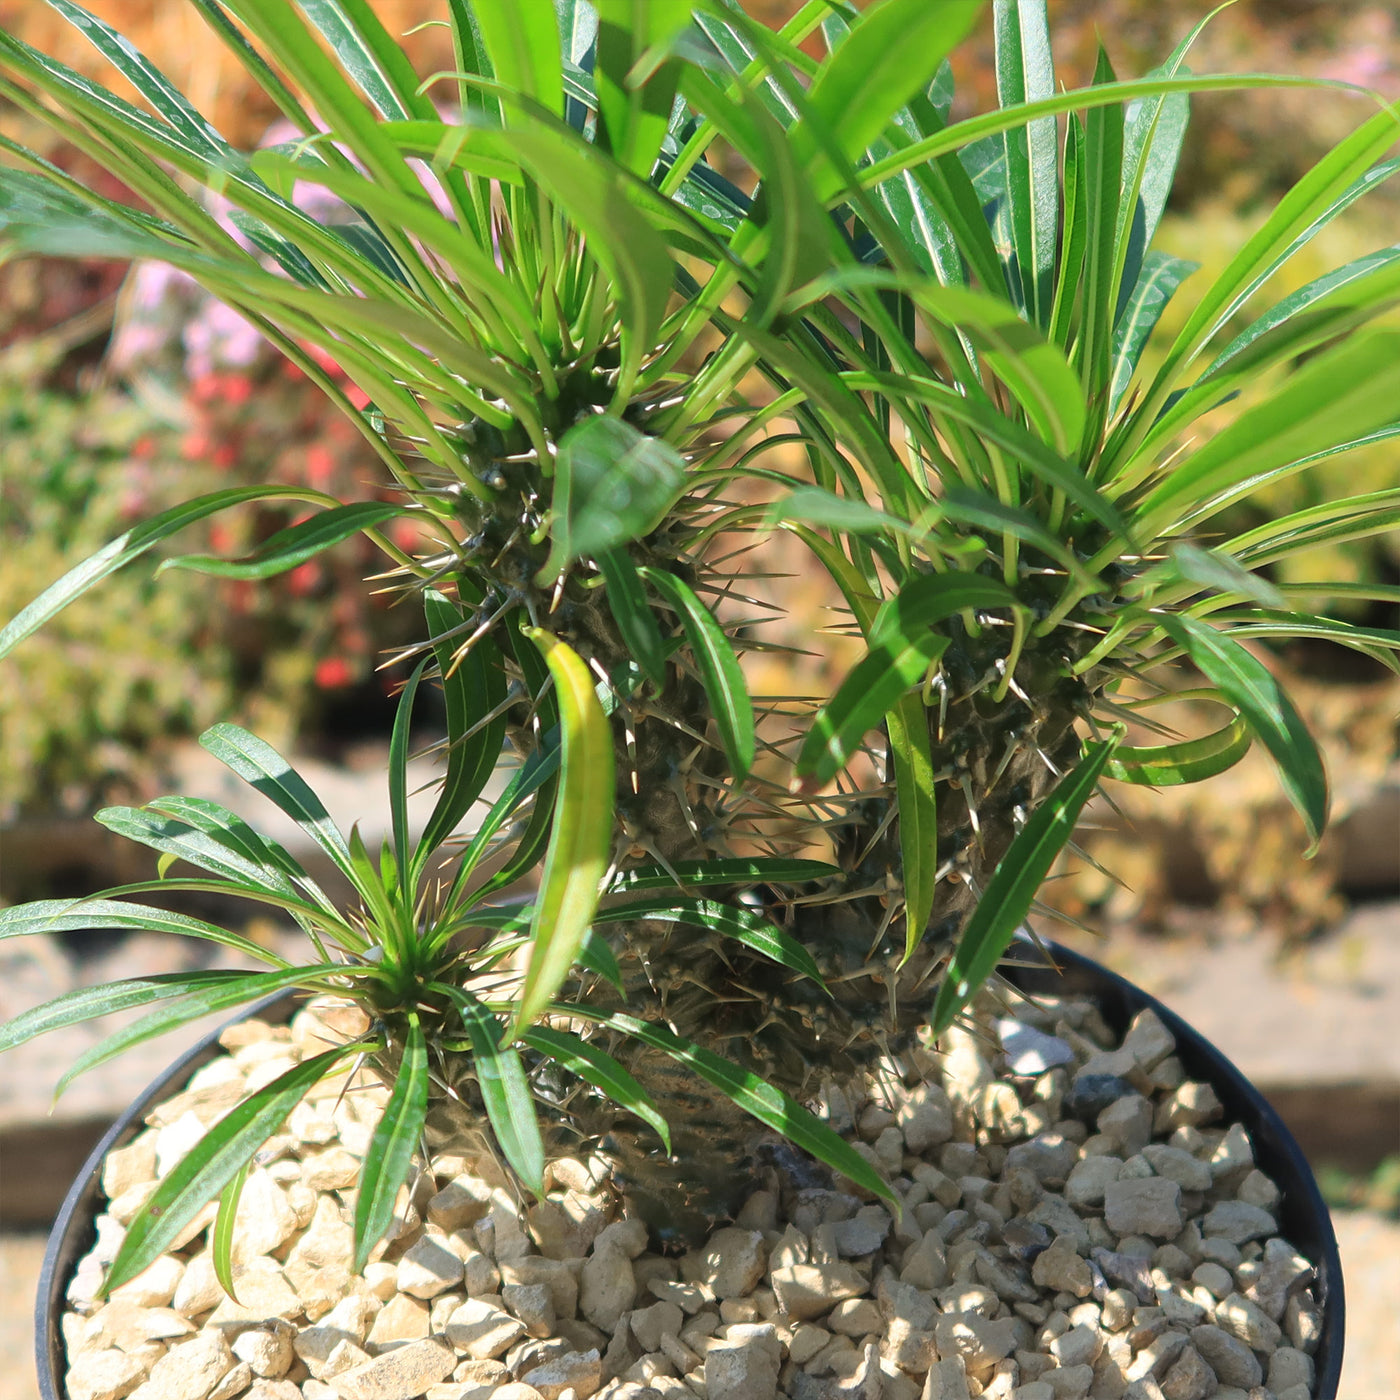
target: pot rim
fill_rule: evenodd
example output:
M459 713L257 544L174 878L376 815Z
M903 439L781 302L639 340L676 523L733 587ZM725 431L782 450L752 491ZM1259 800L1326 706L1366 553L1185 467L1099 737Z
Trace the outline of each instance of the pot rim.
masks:
M1284 1197L1276 1215L1281 1233L1313 1262L1317 1274L1315 1288L1324 1321L1315 1356L1314 1400L1335 1400L1341 1372L1345 1330L1345 1303L1340 1257L1330 1212L1300 1148L1276 1111L1246 1077L1217 1047L1156 998L1096 961L1050 941L1020 938L1013 948L1020 960L1001 965L1000 975L1026 991L1058 989L1092 994L1109 1024L1120 1033L1142 1009L1152 1009L1177 1041L1177 1052L1189 1073L1212 1084L1231 1120L1245 1123L1260 1165L1280 1187ZM109 1152L137 1135L146 1112L221 1051L217 1038L230 1027L257 1015L281 1024L289 1020L304 996L293 991L268 996L222 1024L169 1065L113 1123L83 1163L56 1216L43 1261L35 1304L35 1354L41 1400L66 1400L61 1318L66 1302L66 1286L79 1258L91 1246L103 1162Z

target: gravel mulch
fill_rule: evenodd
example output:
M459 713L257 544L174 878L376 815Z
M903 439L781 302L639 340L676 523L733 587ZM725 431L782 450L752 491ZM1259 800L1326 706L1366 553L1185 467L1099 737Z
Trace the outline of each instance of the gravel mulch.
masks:
M245 1187L235 1239L236 1301L216 1284L205 1241L212 1207L186 1231L176 1250L99 1305L95 1293L125 1227L158 1178L245 1088L267 1082L329 1034L310 1010L286 1028L246 1022L225 1037L230 1054L203 1068L107 1166L98 1244L73 1281L65 1327L76 1400L589 1400L774 1400L1211 1400L1309 1400L1319 1316L1307 1290L1312 1267L1275 1233L1276 1186L1256 1168L1245 1131L1223 1124L1211 1089L1186 1080L1167 1031L1147 1011L1118 1045L1090 1004L1069 999L1019 1007L1014 1022L986 1000L976 1032L950 1033L940 1054L919 1050L853 1097L831 1088L827 1116L893 1181L904 1207L897 1216L844 1181L819 1190L760 1181L735 1221L681 1259L651 1254L642 1224L626 1218L597 1161L554 1163L547 1200L523 1208L490 1158L439 1157L400 1201L394 1231L360 1279L347 1273L356 1166L382 1102L382 1092L318 1085L259 1156Z

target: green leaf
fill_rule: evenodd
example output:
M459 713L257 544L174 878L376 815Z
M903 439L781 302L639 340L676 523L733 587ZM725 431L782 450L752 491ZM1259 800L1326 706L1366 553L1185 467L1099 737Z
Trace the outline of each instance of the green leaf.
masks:
M937 623L967 609L1015 607L1015 594L993 579L951 573L918 576L881 607L869 631L867 653L839 686L835 695L819 709L800 751L795 771L804 791L814 791L825 785L848 763L870 731L880 725L899 699L922 679L930 664L940 657L950 640L932 630Z
M157 574L176 568L228 578L265 579L284 573L360 532L403 513L401 506L376 502L361 502L326 510L272 535L252 554L241 560L229 560L207 555L185 555L165 559L158 567Z
M678 67L674 61L663 62L644 72L643 60L653 51L662 51L690 21L689 7L656 3L652 0L597 0L598 26L593 76L598 102L601 144L628 170L644 179L650 177L667 130L678 80Z
M347 973L343 965L312 966L279 969L271 972L246 974L183 994L109 1035L77 1056L59 1079L54 1090L55 1101L73 1079L123 1053L129 1048L206 1016L222 1012L289 988L311 988L319 990Z
M422 200L426 194L419 180L380 129L375 116L365 105L358 90L346 79L285 0L238 0L237 14L261 40L279 68L298 84L328 129L352 151L377 183L413 200Z
M650 922L674 923L710 930L732 939L782 965L809 977L824 988L819 968L807 949L790 934L751 909L707 899L679 899L667 897L609 906L594 915L594 925L645 919Z
M1223 593L1254 599L1266 606L1281 607L1284 603L1283 595L1269 580L1243 567L1227 553L1217 550L1208 550L1184 541L1170 547L1170 569L1183 581Z
M1114 329L1111 373L1109 389L1109 413L1113 413L1121 401L1148 341L1168 303L1184 280L1200 267L1197 263L1154 250L1146 255L1140 274Z
M499 761L505 741L507 717L503 712L484 724L483 717L498 709L506 697L507 686L499 649L489 637L478 638L466 655L456 659L450 636L465 624L461 611L442 594L429 588L424 592L424 608L442 685L448 736L447 770L441 792L423 832L415 859L415 878L428 858L450 836L480 796Z
M1070 839L1077 818L1097 786L1114 747L1113 740L1089 744L1081 761L1048 794L1015 838L1000 861L966 925L938 991L930 1022L935 1036L941 1036L992 973L1029 911L1036 894L1056 857Z
M678 862L670 866L644 866L618 872L608 890L610 894L656 889L668 889L722 885L751 886L755 884L796 885L840 875L840 868L824 862L784 857L755 857Z
M108 59L151 105L157 114L172 126L185 142L216 161L230 151L226 143L159 70L125 38L95 16L69 0L46 0L50 8L58 12L88 38L95 48Z
M393 843L399 870L409 871L411 855L409 827L407 774L413 703L427 660L426 656L414 671L399 697L392 728L388 756L388 780ZM402 892L410 907L413 902L415 880L410 876L402 881Z
M596 559L604 580L612 615L624 642L645 676L659 688L664 686L666 654L657 622L648 602L634 563L625 548L598 551Z
M1253 489L1260 478L1281 468L1299 469L1309 457L1393 422L1400 399L1400 331L1385 329L1356 335L1310 360L1267 399L1248 408L1166 476L1147 496L1140 507L1140 528L1146 537L1162 536L1180 519L1202 520Z
M1213 620L1228 625L1232 637L1260 637L1278 640L1300 638L1320 638L1350 647L1376 659L1393 671L1400 671L1400 664L1388 653L1400 649L1400 630L1366 627L1338 620L1277 609L1233 609L1213 616ZM1391 602L1400 600L1387 594L1381 585L1369 590ZM1334 592L1338 585L1320 585L1316 591L1326 596Z
M504 1156L521 1181L537 1198L543 1196L544 1151L528 1081L518 1051L503 1042L500 1022L465 989L434 983L432 988L447 996L457 1005L472 1043L475 1073L487 1114Z
M321 503L331 500L320 493L294 487L259 486L228 489L192 499L157 515L117 537L59 579L0 630L0 658L92 586L150 549L154 544L181 529L218 512L247 502L280 499L312 500Z
M688 585L674 575L644 566L638 571L642 578L662 594L679 615L713 714L733 777L739 781L746 777L754 762L756 750L755 724L752 703L734 649L717 621Z
M1085 146L1086 236L1078 343L1075 358L1085 396L1092 408L1084 439L1086 452L1097 447L1100 428L1106 414L1118 296L1115 242L1121 195L1124 115L1121 106L1110 106L1089 110L1085 120ZM1115 74L1101 45L1093 85L1112 84Z
M1228 548L1240 562L1253 568L1318 547L1343 543L1400 526L1400 490L1393 489L1343 499L1295 512L1229 540ZM1351 447L1400 435L1400 424L1345 445ZM1320 458L1335 454L1323 453Z
M1104 768L1104 777L1139 785L1165 787L1189 784L1205 780L1227 770L1244 757L1252 743L1250 729L1242 716L1237 715L1232 721L1218 730L1197 739L1149 747L1118 747Z
M422 1132L427 1109L429 1076L427 1047L418 1015L409 1011L401 1058L387 1105L373 1133L361 1167L355 1202L353 1274L363 1274L372 1250L390 1226L399 1189L405 1183Z
M1023 288L1023 303L1031 320L1045 329L1050 324L1058 227L1058 193L1059 177L1056 123L1054 117L1043 117L1002 133L1006 175L1007 215L1016 270ZM1044 0L997 0L994 8L997 95L1002 107L1054 96L1055 79Z
M281 845L253 829L240 817L220 804L206 799L172 795L153 799L147 809L173 818L197 829L233 853L257 867L268 888L290 895L294 892L292 880L314 892L316 888L300 865Z
M559 791L530 934L531 954L521 987L515 1021L517 1032L530 1025L549 1004L575 963L582 940L596 910L602 878L611 856L614 794L614 762L611 729L600 705L588 667L570 647L541 629L533 628L526 633L542 652L552 674L559 703L562 733L562 752Z
M555 733L555 744L534 751L514 773L481 822L470 844L462 855L457 883L462 883L475 868L505 821L527 800L557 773L560 755ZM546 811L552 810L552 800L538 799L538 806Z
M200 745L294 820L353 882L355 878L348 847L320 800L305 781L273 747L249 732L229 723L218 723L199 736Z
M247 975L230 969L188 973L158 974L79 988L22 1012L0 1025L0 1053L39 1035L102 1016L227 983Z
M908 693L900 698L886 715L894 771L905 904L905 961L913 954L923 936L931 916L937 884L937 804L928 715L920 696Z
M574 426L561 438L556 460L551 555L536 578L541 585L553 581L573 559L599 554L637 540L656 528L681 491L684 480L684 462L677 450L660 438L648 436L624 420L609 416L590 416Z
M810 115L797 123L790 134L793 147L806 166L809 183L819 199L829 201L840 189L841 177L825 157L810 128L817 121L831 133L844 157L854 163L886 129L895 114L929 85L946 56L969 31L982 7L981 0L944 0L933 6L922 0L887 0L862 12L834 54L820 68L808 94Z
M436 117L431 101L418 91L419 79L402 49L393 41L366 0L297 0L301 10L329 44L347 73L384 120Z
M553 115L561 115L563 106L562 57L558 25L553 5L546 3L501 6L491 0L479 1L471 7L474 21L488 54L495 77L506 88L532 98Z
M216 1122L163 1179L130 1223L104 1285L108 1291L137 1276L167 1250L202 1207L216 1196L275 1132L310 1087L323 1078L336 1062L355 1051L354 1045L336 1047L300 1063L242 1101Z
M1155 621L1184 651L1215 688L1240 713L1274 759L1284 791L1304 822L1311 841L1308 856L1315 852L1327 821L1329 800L1325 770L1316 743L1276 678L1249 651L1227 634L1187 615L1153 614Z
M251 1157L241 1166L233 1177L225 1186L220 1196L218 1210L210 1240L209 1252L216 1280L228 1295L236 1300L232 1253L238 1206L251 1164Z
M605 1017L585 1011L561 1008L562 1012L590 1018L660 1050L725 1094L739 1107L845 1177L891 1203L895 1200L890 1187L855 1149L789 1095L729 1061L667 1030L618 1012Z
M633 179L600 151L567 128L557 129L536 121L529 126L513 126L504 139L583 233L589 253L607 272L622 321L622 351L614 402L619 409L628 402L644 359L656 343L664 319L676 272L668 243L633 201L644 197L647 187L634 188Z
M1314 279L1283 298L1225 346L1192 387L1197 387L1218 378L1224 368L1268 333L1291 321L1307 309L1362 308L1384 309L1396 295L1395 263L1400 259L1400 245L1393 245L1365 255Z
M524 1043L597 1089L614 1102L643 1120L656 1131L667 1153L672 1152L668 1122L655 1110L639 1083L612 1057L590 1042L570 1033L537 1025L523 1037Z
M123 807L100 809L94 819L117 834L189 863L238 885L283 895L295 895L289 880L278 871L269 871L265 864L247 859L184 821L163 813Z
M1043 440L1063 455L1077 451L1086 421L1085 395L1080 381L1059 347L1049 342L1039 330L1020 319L1013 308L984 293L930 283L910 290L915 302L934 317L963 331L1024 409L1030 423Z
M198 937L247 954L259 961L285 964L283 959L249 939L204 921L158 908L98 896L35 901L0 909L0 939L44 933L106 929L124 929Z

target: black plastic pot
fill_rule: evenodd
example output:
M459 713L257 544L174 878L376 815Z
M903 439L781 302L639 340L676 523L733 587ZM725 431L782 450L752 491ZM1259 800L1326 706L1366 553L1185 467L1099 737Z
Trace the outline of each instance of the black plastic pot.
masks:
M1002 970L1008 979L1032 994L1083 994L1095 998L1107 1023L1120 1034L1139 1011L1150 1007L1176 1038L1178 1054L1190 1077L1211 1083L1231 1120L1240 1122L1250 1133L1258 1166L1280 1186L1283 1200L1276 1213L1282 1234L1317 1267L1315 1292L1324 1313L1322 1335L1315 1358L1314 1400L1336 1400L1342 1363L1345 1313L1341 1264L1330 1215L1303 1154L1274 1109L1225 1056L1155 998L1091 960L1051 944L1058 966L1008 966ZM133 1103L96 1146L68 1193L50 1235L39 1285L35 1318L36 1355L41 1400L64 1400L64 1357L60 1322L68 1279L95 1239L94 1219L100 1205L100 1177L105 1154L135 1138L149 1109L181 1089L190 1076L220 1053L217 1031L179 1059ZM296 996L276 996L246 1012L280 1024L290 1019L297 1006ZM1031 948L1017 946L1018 965L1035 957Z

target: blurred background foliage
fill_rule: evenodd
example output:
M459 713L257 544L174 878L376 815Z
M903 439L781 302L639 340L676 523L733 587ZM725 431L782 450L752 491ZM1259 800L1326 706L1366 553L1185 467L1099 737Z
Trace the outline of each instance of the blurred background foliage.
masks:
M386 488L383 468L344 421L244 324L165 268L39 260L0 265L0 615L8 617L39 588L141 515L202 490L260 480L300 482L360 500ZM0 694L0 827L22 815L79 814L104 801L152 793L168 746L217 718L233 718L279 743L331 751L387 720L386 684L373 670L380 652L412 635L415 617L361 582L378 564L369 547L351 543L287 576L254 586L174 573L155 583L140 568L117 577L23 647ZM1130 791L1083 844L1126 883L1117 886L1086 862L1050 887L1055 905L1097 926L1127 920L1167 929L1179 903L1215 903L1303 935L1335 919L1342 891L1394 883L1394 861L1369 864L1334 834L1313 863L1298 860L1299 834L1261 759L1254 755L1222 783L1164 793ZM1203 264L1202 286L1264 219L1275 197L1366 114L1361 97L1295 89L1199 96L1159 246ZM1190 59L1194 71L1283 71L1361 83L1400 99L1400 9L1388 0L1238 0L1200 35ZM1400 794L1400 689L1392 676L1355 655L1320 643L1276 657L1328 752L1342 830L1380 794ZM258 145L277 119L184 0L88 0L89 8L130 36L237 145ZM1121 75L1148 71L1212 5L1198 0L1050 0L1057 59L1068 81L1087 81L1100 36ZM1273 302L1327 269L1398 239L1400 200L1387 184L1328 227L1260 296ZM1391 485L1400 473L1390 444L1275 488L1267 506L1282 512L1310 504L1305 488L1340 495ZM62 19L36 0L0 0L0 25L105 82L112 76ZM1310 579L1400 583L1400 539L1377 535L1301 562ZM444 29L421 25L437 16L441 0L376 0L376 9L408 42L422 73L452 66ZM181 538L180 549L240 553L297 517L263 509ZM824 638L800 676L769 655L751 678L763 691L798 693L833 681L843 653L839 638ZM958 116L995 102L990 29L957 55ZM11 109L0 108L7 130L115 196L110 178ZM794 608L773 639L811 647L811 631L832 621L827 598ZM752 15L776 25L797 7L792 0L744 0ZM1193 302L1190 280L1163 320L1168 341ZM1383 607L1361 605L1351 620L1396 625ZM1238 402L1212 415L1218 430L1240 409Z

